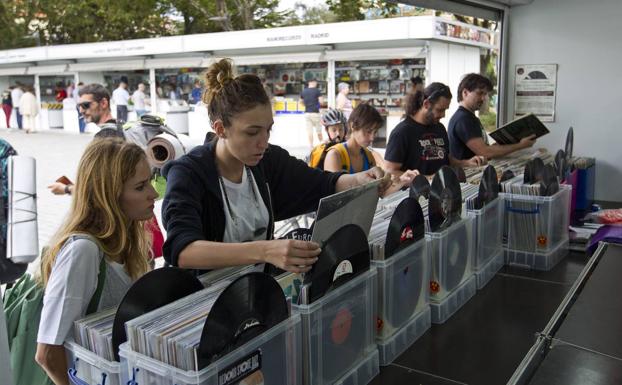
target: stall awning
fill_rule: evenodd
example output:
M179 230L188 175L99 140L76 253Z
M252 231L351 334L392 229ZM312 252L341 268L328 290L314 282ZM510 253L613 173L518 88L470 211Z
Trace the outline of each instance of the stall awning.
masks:
M26 74L26 68L24 67L13 67L9 68L0 68L0 76L21 75L22 75Z
M145 69L145 59L137 59L135 60L106 61L90 62L86 62L69 64L69 71L76 72L91 72L111 70L116 71L123 71Z
M64 74L67 70L67 64L60 64L62 65L39 66L33 66L27 68L27 74L32 75L45 75Z
M296 53L274 54L260 55L238 56L233 56L231 57L236 65L249 65L270 64L293 63L298 63L315 62L326 61L323 52L305 52L303 53ZM212 59L208 59L204 61L205 67L218 58L214 58Z
M401 59L425 57L425 47L417 46L412 47L394 48L381 49L347 50L327 51L325 55L326 60L336 60L340 61L355 60L386 60L387 58L396 59Z
M177 57L175 58L163 58L149 59L145 60L145 68L165 69L168 68L186 68L201 67L204 59L204 57Z

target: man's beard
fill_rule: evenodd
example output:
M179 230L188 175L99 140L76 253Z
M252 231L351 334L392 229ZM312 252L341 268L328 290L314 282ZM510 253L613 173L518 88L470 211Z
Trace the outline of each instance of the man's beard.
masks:
M432 125L436 123L433 110L431 109L429 109L426 113L425 117L425 121L426 125Z

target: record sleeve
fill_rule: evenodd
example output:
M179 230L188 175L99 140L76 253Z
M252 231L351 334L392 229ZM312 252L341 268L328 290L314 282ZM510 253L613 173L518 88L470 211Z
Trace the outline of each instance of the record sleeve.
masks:
M539 119L533 114L528 114L506 124L491 133L490 136L499 144L505 145L506 144L514 144L519 143L521 139L535 134L537 139L538 138L549 133L549 131Z

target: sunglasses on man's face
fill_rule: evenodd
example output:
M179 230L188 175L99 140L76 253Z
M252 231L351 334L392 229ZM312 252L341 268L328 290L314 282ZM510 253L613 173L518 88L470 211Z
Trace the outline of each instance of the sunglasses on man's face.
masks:
M84 110L87 110L91 105L94 101L86 101L84 102L78 103L78 106Z

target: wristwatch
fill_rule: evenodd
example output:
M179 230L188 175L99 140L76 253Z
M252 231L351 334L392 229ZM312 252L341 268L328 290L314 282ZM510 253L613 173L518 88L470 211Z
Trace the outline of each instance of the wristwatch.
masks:
M65 185L64 192L65 194L70 195L71 195L71 193L70 186L72 185Z

